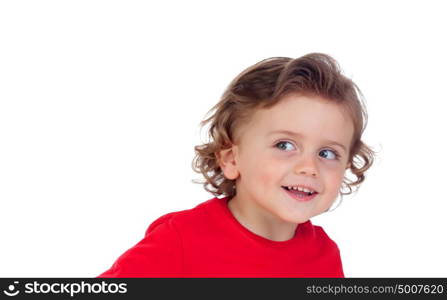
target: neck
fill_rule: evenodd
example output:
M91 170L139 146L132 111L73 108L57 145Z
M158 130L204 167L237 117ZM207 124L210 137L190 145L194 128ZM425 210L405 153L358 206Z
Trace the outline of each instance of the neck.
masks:
M247 201L235 196L228 201L228 208L241 225L250 231L260 236L273 241L286 241L291 239L294 237L297 226L297 224L283 221L269 213L252 201Z

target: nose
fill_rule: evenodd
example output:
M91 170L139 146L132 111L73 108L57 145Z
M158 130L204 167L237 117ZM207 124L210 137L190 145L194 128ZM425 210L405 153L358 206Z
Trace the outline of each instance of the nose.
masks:
M294 170L296 174L303 175L309 175L315 177L316 177L318 172L317 170L317 166L314 158L308 155L307 156L303 156L295 166Z

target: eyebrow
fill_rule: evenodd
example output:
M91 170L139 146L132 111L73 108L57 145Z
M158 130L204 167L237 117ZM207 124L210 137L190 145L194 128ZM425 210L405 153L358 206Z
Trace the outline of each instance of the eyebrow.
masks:
M297 136L301 137L305 136L300 133L287 130L276 130L268 133L268 136L275 134L284 134L292 136ZM346 152L347 152L347 150L345 146L335 141L330 140L326 140L325 142L330 144L331 145L336 145L340 147Z

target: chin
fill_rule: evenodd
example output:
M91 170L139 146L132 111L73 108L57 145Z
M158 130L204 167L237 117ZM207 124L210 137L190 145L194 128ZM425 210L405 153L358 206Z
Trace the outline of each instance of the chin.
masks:
M310 218L310 216L290 216L290 215L285 218L281 218L285 221L292 223L298 224L307 222Z
M307 222L310 218L311 217L306 217L308 218L301 218L295 222L295 223L299 224Z

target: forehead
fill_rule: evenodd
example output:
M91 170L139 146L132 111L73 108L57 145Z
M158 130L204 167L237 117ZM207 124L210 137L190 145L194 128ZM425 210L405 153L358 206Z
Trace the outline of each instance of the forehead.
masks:
M246 129L253 134L260 135L267 135L274 131L279 131L283 130L300 133L302 137L315 140L330 140L349 145L354 131L352 120L340 104L334 103L322 98L314 96L305 96L292 94L285 97L272 107L265 109L258 109L253 115Z

